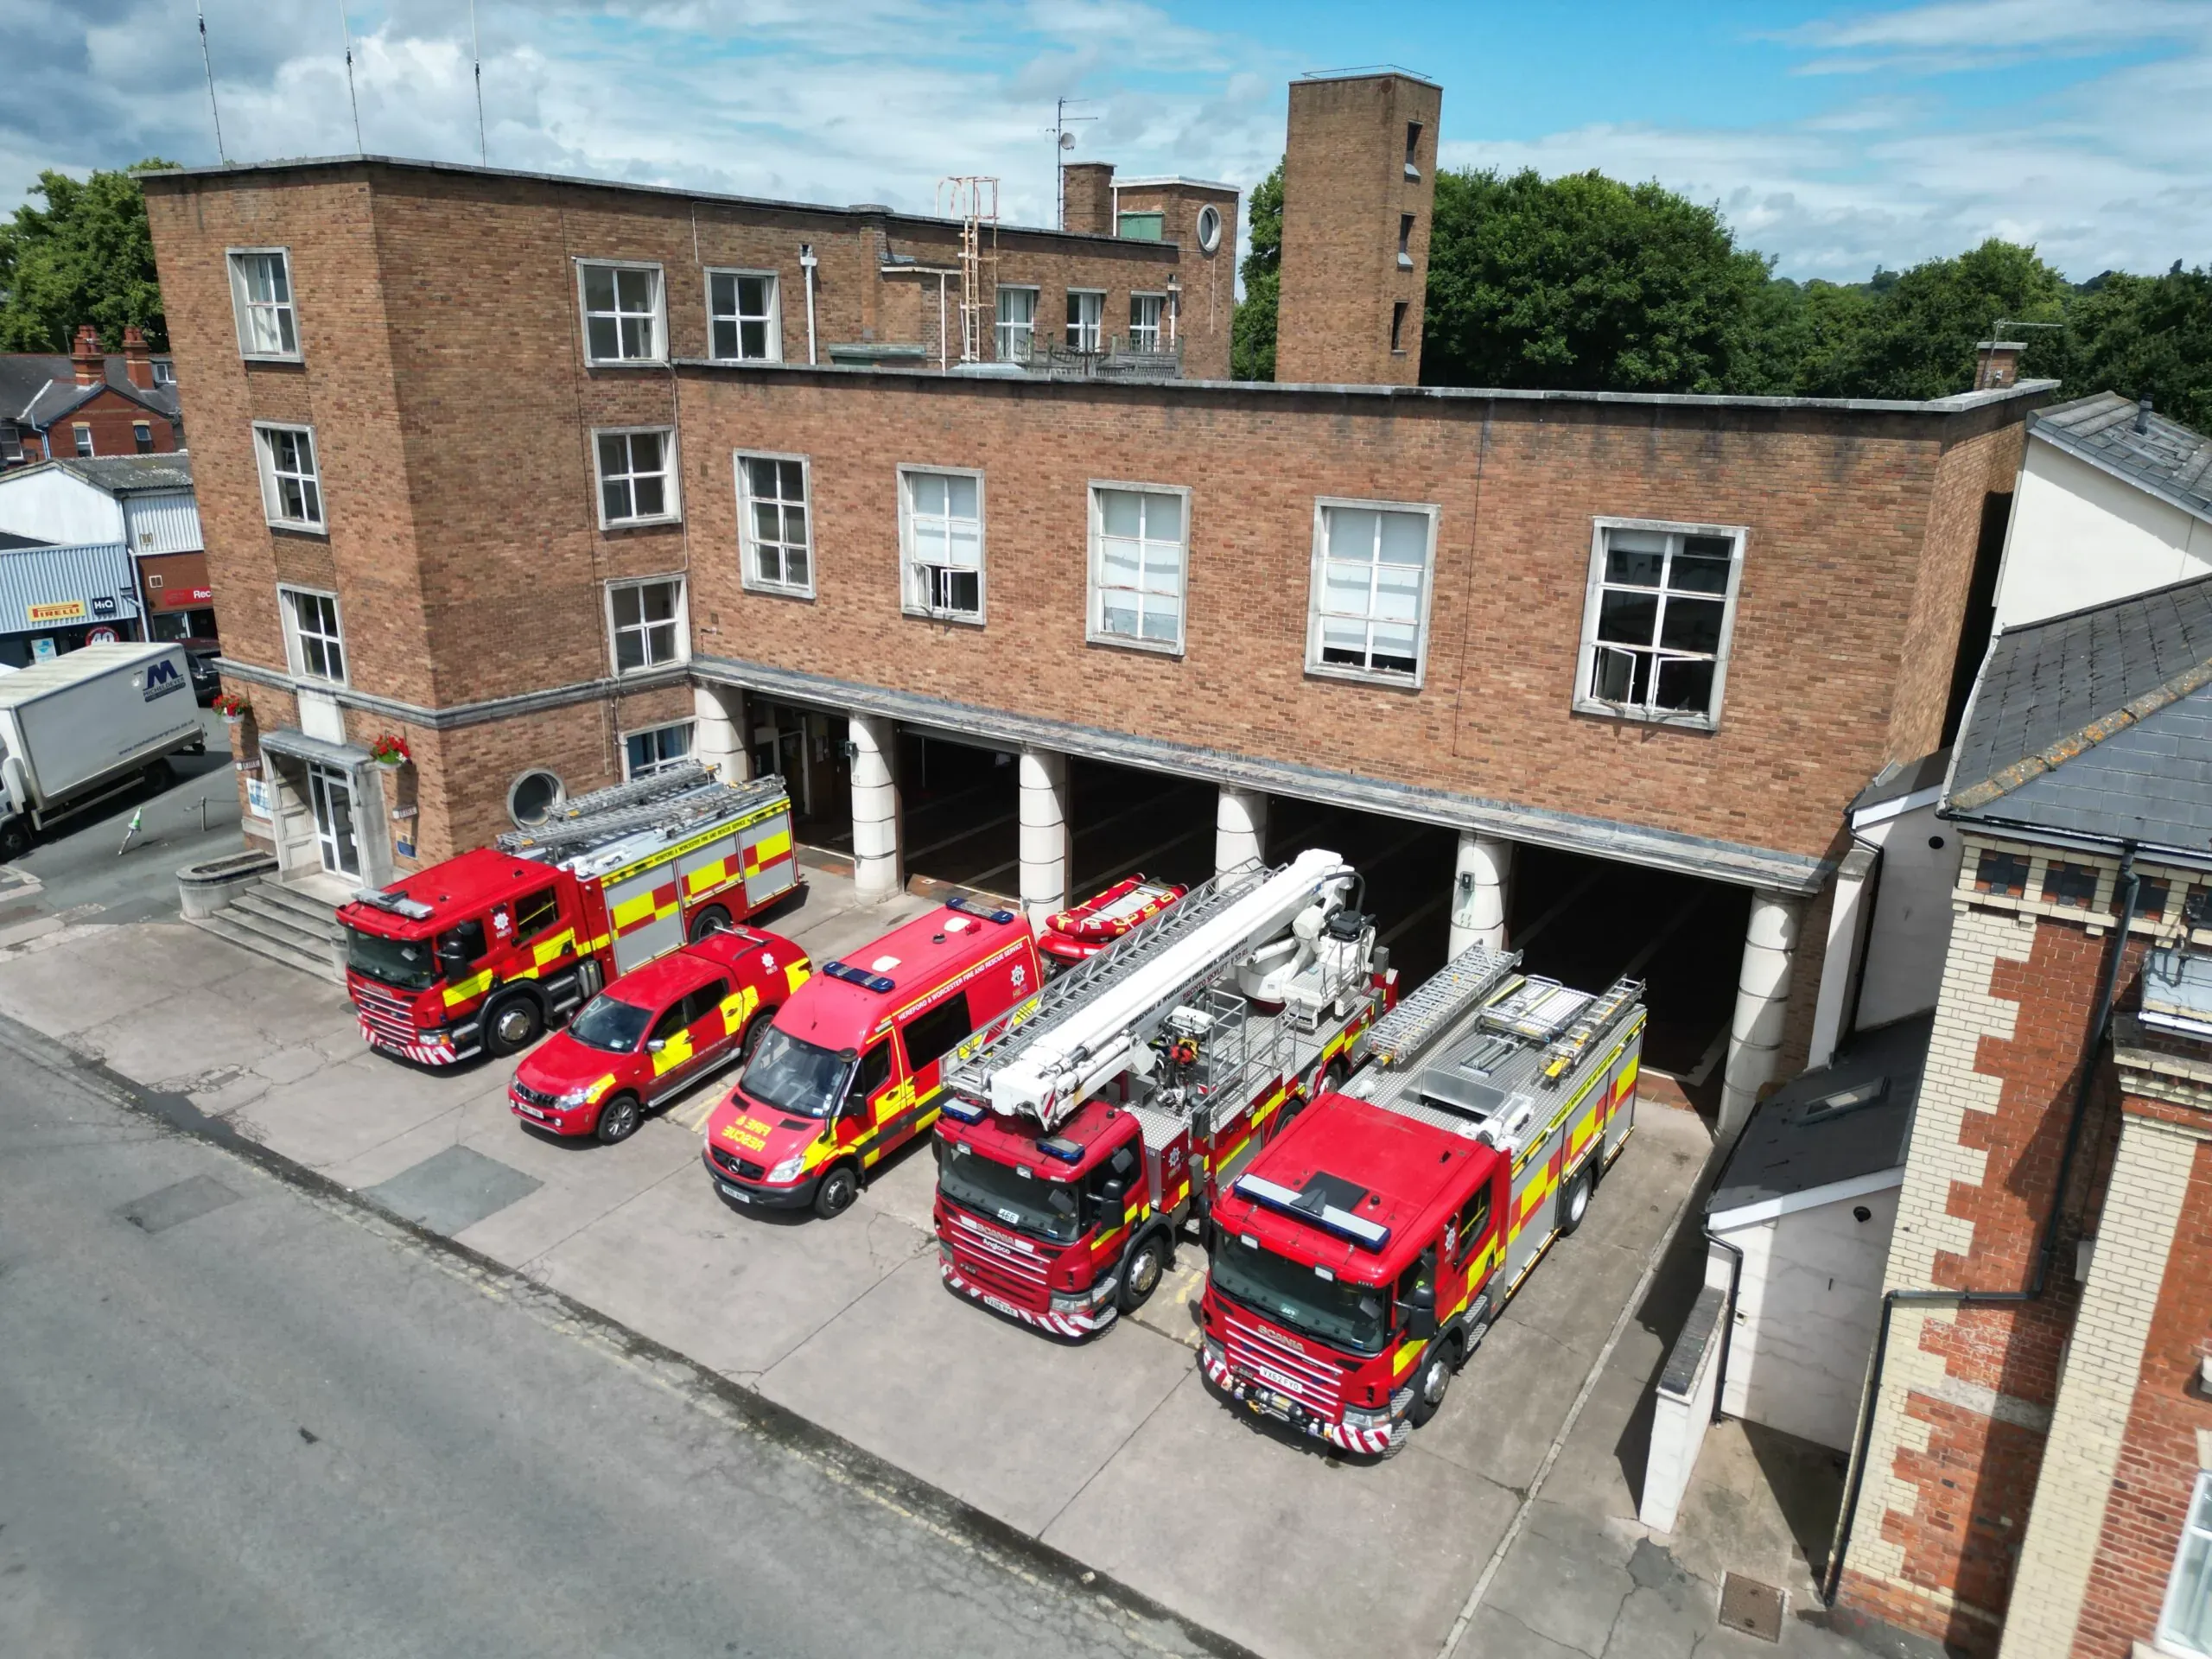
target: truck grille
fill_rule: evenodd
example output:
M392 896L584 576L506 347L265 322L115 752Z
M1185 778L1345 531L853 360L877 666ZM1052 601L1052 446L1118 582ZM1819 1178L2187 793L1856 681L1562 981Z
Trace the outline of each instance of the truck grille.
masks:
M417 1039L411 1001L379 987L357 975L350 977L351 995L362 1019L373 1028L401 1041L411 1043Z
M1224 1304L1223 1309L1226 1358L1237 1371L1278 1392L1292 1395L1309 1409L1333 1422L1340 1414L1341 1376L1335 1365L1314 1359Z
M739 1158L715 1147L710 1154L714 1162L726 1173L739 1179L758 1181L765 1177L765 1166Z
M963 1267L981 1285L1001 1294L1020 1297L1042 1307L1048 1302L1047 1265L1043 1258L1028 1253L1011 1237L948 1209L949 1239Z
M556 1098L551 1095L534 1090L517 1080L510 1084L511 1092L518 1099L526 1103L550 1109L556 1105Z

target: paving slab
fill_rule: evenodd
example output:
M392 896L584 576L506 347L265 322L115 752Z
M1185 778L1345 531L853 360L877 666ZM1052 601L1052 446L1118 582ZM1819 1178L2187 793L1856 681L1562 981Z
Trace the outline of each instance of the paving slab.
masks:
M698 1176L699 1137L664 1120L649 1119L622 1144L605 1147L592 1140L558 1141L525 1130L504 1109L504 1100L492 1103L505 1121L484 1123L482 1107L470 1108L461 1115L463 1145L499 1158L531 1173L543 1183L537 1192L459 1235L460 1241L493 1258L516 1266L530 1263L619 1208L666 1182Z
M283 1154L320 1171L339 1166L462 1105L485 1084L468 1071L434 1071L407 1067L362 1046L352 1058L327 1066L297 1085L270 1089L232 1114L232 1121L244 1130Z
M908 1262L763 1376L762 1393L1029 1533L1043 1529L1193 1369L1190 1351L1139 1326L1117 1327L1082 1345L1057 1342L970 1304L944 1288L933 1248ZM854 1388L855 1377L871 1378L873 1386Z
M457 1235L480 1220L535 1192L540 1185L533 1177L466 1147L449 1147L373 1187L364 1189L361 1195L391 1212L450 1237Z
M1508 1319L1498 1321L1453 1382L1445 1407L1418 1434L1424 1451L1502 1486L1522 1491L1532 1480L1587 1372L1589 1362L1531 1325Z
M47 937L0 955L0 1011L50 1035L67 1038L184 990L194 990L194 1006L206 1005L205 985L236 971L235 949L180 924L174 930L157 927L86 928ZM173 933L191 932L219 950L181 948Z
M1336 1659L1346 1654L1426 1659L1438 1651L1482 1563L1503 1532L1516 1504L1513 1493L1421 1451L1419 1434L1399 1456L1383 1462L1339 1460L1254 1425L1207 1389L1186 1351L1175 1350L1187 1370L1171 1395L1043 1534L1044 1541L1122 1579L1179 1611L1201 1608L1208 1626L1262 1653L1287 1659Z
M1626 1566L1634 1543L1608 1536L1601 1523L1563 1505L1541 1498L1532 1505L1520 1546L1510 1552L1489 1588L1484 1605L1503 1612L1535 1633L1588 1655L1605 1653L1621 1608L1635 1586Z

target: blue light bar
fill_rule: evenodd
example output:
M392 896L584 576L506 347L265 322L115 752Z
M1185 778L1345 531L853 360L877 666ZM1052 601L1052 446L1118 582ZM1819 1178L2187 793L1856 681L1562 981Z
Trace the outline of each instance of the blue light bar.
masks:
M1041 1139L1036 1143L1039 1150L1057 1160L1070 1163L1080 1162L1084 1149L1078 1144L1061 1137L1054 1136Z
M941 1103L942 1113L965 1123L975 1123L982 1121L985 1115L984 1108L960 1096L949 1095Z
M983 908L955 893L945 899L946 907L988 920L999 925L1009 925L1017 919L1016 912L1007 908Z
M880 994L887 994L896 988L896 982L888 976L867 971L840 961L830 961L821 969L825 975Z
M1256 1176L1243 1175L1234 1183L1232 1190L1239 1195L1292 1218L1318 1225L1332 1234L1344 1238L1372 1254L1383 1249L1391 1236L1390 1228L1359 1217L1332 1205L1309 1208L1304 1193Z

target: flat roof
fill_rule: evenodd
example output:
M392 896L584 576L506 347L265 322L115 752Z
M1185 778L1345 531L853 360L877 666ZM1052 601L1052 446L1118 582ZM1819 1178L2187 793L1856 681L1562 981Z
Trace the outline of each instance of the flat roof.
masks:
M325 170L372 165L402 170L512 181L646 195L691 202L704 202L842 219L886 219L959 231L964 223L961 219L897 210L873 202L840 206L588 176L569 175L363 152L351 155L275 159L262 162L166 168L135 175L142 181L158 181L164 189L176 181L248 177L289 172ZM1000 235L1013 233L1141 249L1173 248L1177 245L1001 222Z
M1222 181L1204 180L1180 175L1155 175L1139 177L1116 177L1110 181L1114 189L1153 188L1175 186L1215 190L1239 195L1243 194L1240 187Z

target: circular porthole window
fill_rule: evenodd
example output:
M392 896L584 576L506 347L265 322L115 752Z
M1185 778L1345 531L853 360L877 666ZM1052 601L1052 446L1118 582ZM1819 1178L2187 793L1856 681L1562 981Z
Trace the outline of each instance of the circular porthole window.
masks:
M1214 252L1219 245L1222 232L1222 217L1217 208L1210 204L1201 208L1197 219L1197 237L1201 250L1209 254Z
M565 798L565 787L560 777L545 769L531 769L518 775L511 786L506 802L511 818L519 827L526 830L542 825Z

